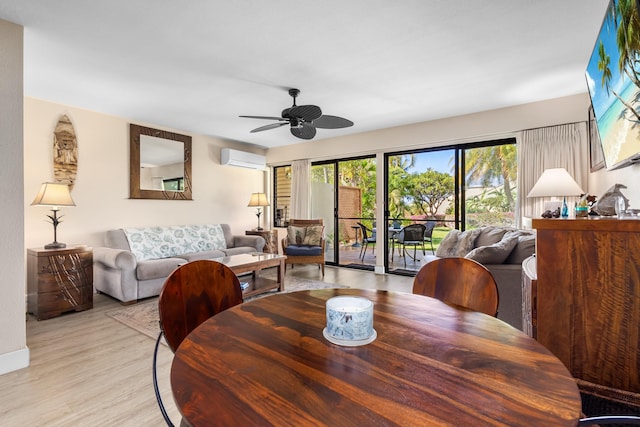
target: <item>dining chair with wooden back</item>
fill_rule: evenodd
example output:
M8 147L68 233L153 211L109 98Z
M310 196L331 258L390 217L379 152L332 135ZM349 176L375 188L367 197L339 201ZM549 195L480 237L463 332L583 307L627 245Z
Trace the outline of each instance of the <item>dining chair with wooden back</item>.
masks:
M579 426L604 425L609 425L613 424L621 426L632 425L640 425L640 393L599 384L578 378L576 380L582 399L582 406L585 417L580 419Z
M160 331L155 346L153 360L153 383L157 401L163 416L168 425L173 425L166 412L159 390L157 380L157 356L159 345L163 336L168 346L174 353L189 333L205 321L216 314L243 302L242 292L238 278L232 270L224 264L211 260L199 260L187 263L174 270L165 281L158 300Z
M497 285L491 273L483 266L472 259L453 257L451 258L440 258L429 261L418 271L413 284L413 293L433 297L449 304L453 304L496 317L498 311L499 297Z
M624 415L610 415L606 416L603 416L580 418L578 426L607 425L615 424L618 425L640 425L640 416Z

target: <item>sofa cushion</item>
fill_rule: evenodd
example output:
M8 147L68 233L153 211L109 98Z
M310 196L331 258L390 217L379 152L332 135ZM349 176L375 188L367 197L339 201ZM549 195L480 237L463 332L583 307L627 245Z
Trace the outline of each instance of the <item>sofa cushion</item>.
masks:
M228 248L224 250L223 251L226 256L230 256L239 254L250 253L256 253L256 249L255 247L247 246L242 246L238 247Z
M456 229L452 229L440 243L435 255L439 257L463 257L473 249L476 240L482 229L465 230L463 233Z
M514 249L518 242L518 234L512 233L506 233L501 240L493 244L486 246L479 246L469 252L465 257L476 261L482 264L502 264Z
M221 250L213 250L211 251L207 251L195 252L184 254L178 255L177 257L181 258L189 262L199 260L208 260L217 258L221 258L225 256L225 252Z
M297 245L288 245L285 249L286 255L297 256L314 256L322 254L322 248L319 246Z
M195 252L226 249L226 242L222 227L218 224L206 225L167 226L155 227L129 228L123 230L127 238L131 251L139 261L144 260L165 258Z
M510 254L505 261L506 264L522 264L523 261L535 253L535 233L528 233L522 234L518 237L518 242L513 250Z
M181 258L162 258L164 259L144 260L138 262L136 270L136 276L139 281L141 281L168 277L177 267L186 263L187 261Z

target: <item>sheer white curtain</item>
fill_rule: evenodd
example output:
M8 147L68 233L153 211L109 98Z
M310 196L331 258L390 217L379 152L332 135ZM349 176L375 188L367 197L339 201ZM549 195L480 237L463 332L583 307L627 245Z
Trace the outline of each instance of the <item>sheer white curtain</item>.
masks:
M587 191L589 165L587 131L586 122L575 123L542 128L523 131L518 146L518 181L520 214L515 217L519 226L522 217L539 218L544 210L544 202L551 198L527 198L527 195L545 169L554 168L565 168L583 190Z
M291 197L291 211L290 218L297 219L309 219L310 209L310 160L296 160L292 162Z

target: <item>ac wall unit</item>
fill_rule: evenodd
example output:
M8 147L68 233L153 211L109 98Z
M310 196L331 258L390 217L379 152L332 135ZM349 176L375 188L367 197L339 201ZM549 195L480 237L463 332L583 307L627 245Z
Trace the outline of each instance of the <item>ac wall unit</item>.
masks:
M263 170L266 168L266 156L228 148L221 148L221 164L240 167Z

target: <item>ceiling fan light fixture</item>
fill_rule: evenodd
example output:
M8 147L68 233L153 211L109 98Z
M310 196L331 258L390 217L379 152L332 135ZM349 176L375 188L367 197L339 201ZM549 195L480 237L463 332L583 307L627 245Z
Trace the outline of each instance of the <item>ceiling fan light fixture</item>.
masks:
M296 98L301 91L292 87L288 92L293 99L293 105L281 111L281 118L269 116L239 116L245 118L276 120L281 121L278 123L259 127L250 131L252 133L259 132L280 127L288 123L289 124L292 135L302 139L312 139L316 134L316 128L333 129L345 128L354 125L351 121L340 117L324 115L320 107L313 105L296 105Z

